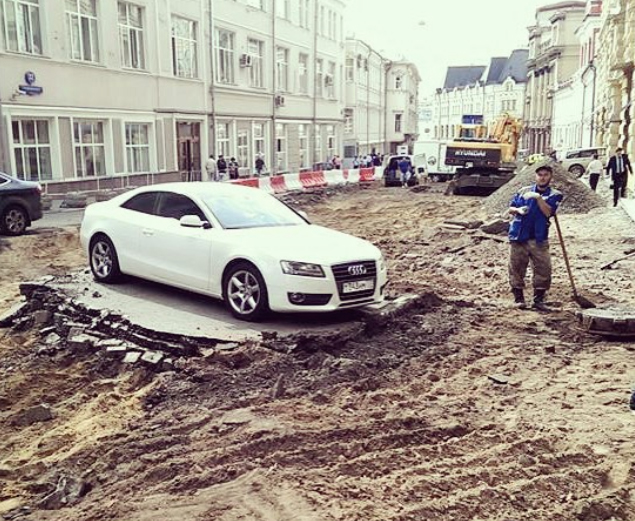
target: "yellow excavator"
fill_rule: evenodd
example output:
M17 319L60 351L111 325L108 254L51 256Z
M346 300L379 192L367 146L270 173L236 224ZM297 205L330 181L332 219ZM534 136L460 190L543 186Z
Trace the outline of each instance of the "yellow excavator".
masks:
M447 145L445 161L446 165L456 167L456 173L448 188L454 194L466 193L470 189L486 189L492 192L507 182L513 177L516 167L516 158L522 127L521 120L505 112L487 127L482 121L466 120L458 127L457 137Z

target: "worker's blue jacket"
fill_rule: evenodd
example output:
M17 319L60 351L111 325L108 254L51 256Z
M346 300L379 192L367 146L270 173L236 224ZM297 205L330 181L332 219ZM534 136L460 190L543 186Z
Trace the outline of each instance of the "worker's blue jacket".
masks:
M552 209L552 215L554 214L563 198L563 194L559 191L551 187L547 187L544 192L540 192L535 184L520 189L513 198L510 203L510 207L519 208L524 206L528 207L528 212L524 215L516 214L510 224L509 231L509 240L513 242L524 242L533 239L540 243L548 240L549 222L549 218L544 215L535 199L525 199L522 195L528 192L537 192L541 193L542 197Z

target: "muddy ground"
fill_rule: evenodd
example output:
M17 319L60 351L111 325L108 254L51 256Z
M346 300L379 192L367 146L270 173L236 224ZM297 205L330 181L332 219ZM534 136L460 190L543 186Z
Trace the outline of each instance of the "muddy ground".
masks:
M446 220L485 218L481 197L443 197L443 184L419 192L378 186L295 198L312 220L371 240L383 250L390 266L390 296L413 292L423 295L420 305L383 328L370 328L352 340L304 346L288 355L252 344L234 350L180 360L177 370L157 374L140 368L133 370L94 354L44 350L36 331L0 330L0 510L5 519L52 521L124 520L129 521L326 521L487 520L498 521L635 520L633 416L628 409L635 345L627 340L609 340L579 331L562 258L554 236L554 285L549 295L552 313L516 310L508 304L505 237L443 225ZM632 256L602 271L601 267L635 249L635 225L618 207L560 217L579 290L597 303L635 306ZM49 273L60 274L83 264L76 228L47 229L10 241L10 249L0 253L0 309L19 300L18 282ZM23 412L41 403L49 404L55 416L52 420L25 425ZM79 500L67 506L51 500L51 492L75 486Z

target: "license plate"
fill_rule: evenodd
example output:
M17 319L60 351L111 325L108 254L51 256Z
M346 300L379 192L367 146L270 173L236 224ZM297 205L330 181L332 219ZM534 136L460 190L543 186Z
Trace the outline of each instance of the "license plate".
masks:
M374 290L374 282L373 278L368 280L362 280L356 281L344 282L342 286L342 293L350 293L367 290Z

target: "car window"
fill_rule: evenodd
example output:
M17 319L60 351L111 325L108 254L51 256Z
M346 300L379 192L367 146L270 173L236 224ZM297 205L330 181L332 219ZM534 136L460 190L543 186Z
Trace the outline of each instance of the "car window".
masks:
M197 204L188 197L184 195L170 192L165 192L161 194L159 206L157 214L162 217L172 218L177 220L186 215L196 215L202 220L208 220Z
M580 151L580 157L588 158L593 156L593 154L597 153L597 150L593 149L589 150L584 150Z
M155 214L154 209L158 194L157 192L144 192L133 197L122 204L121 207L146 214Z
M225 194L209 194L204 199L204 203L219 221L223 228L228 229L301 225L307 224L303 218L274 197L256 190L248 189L252 192L245 192L229 197Z

